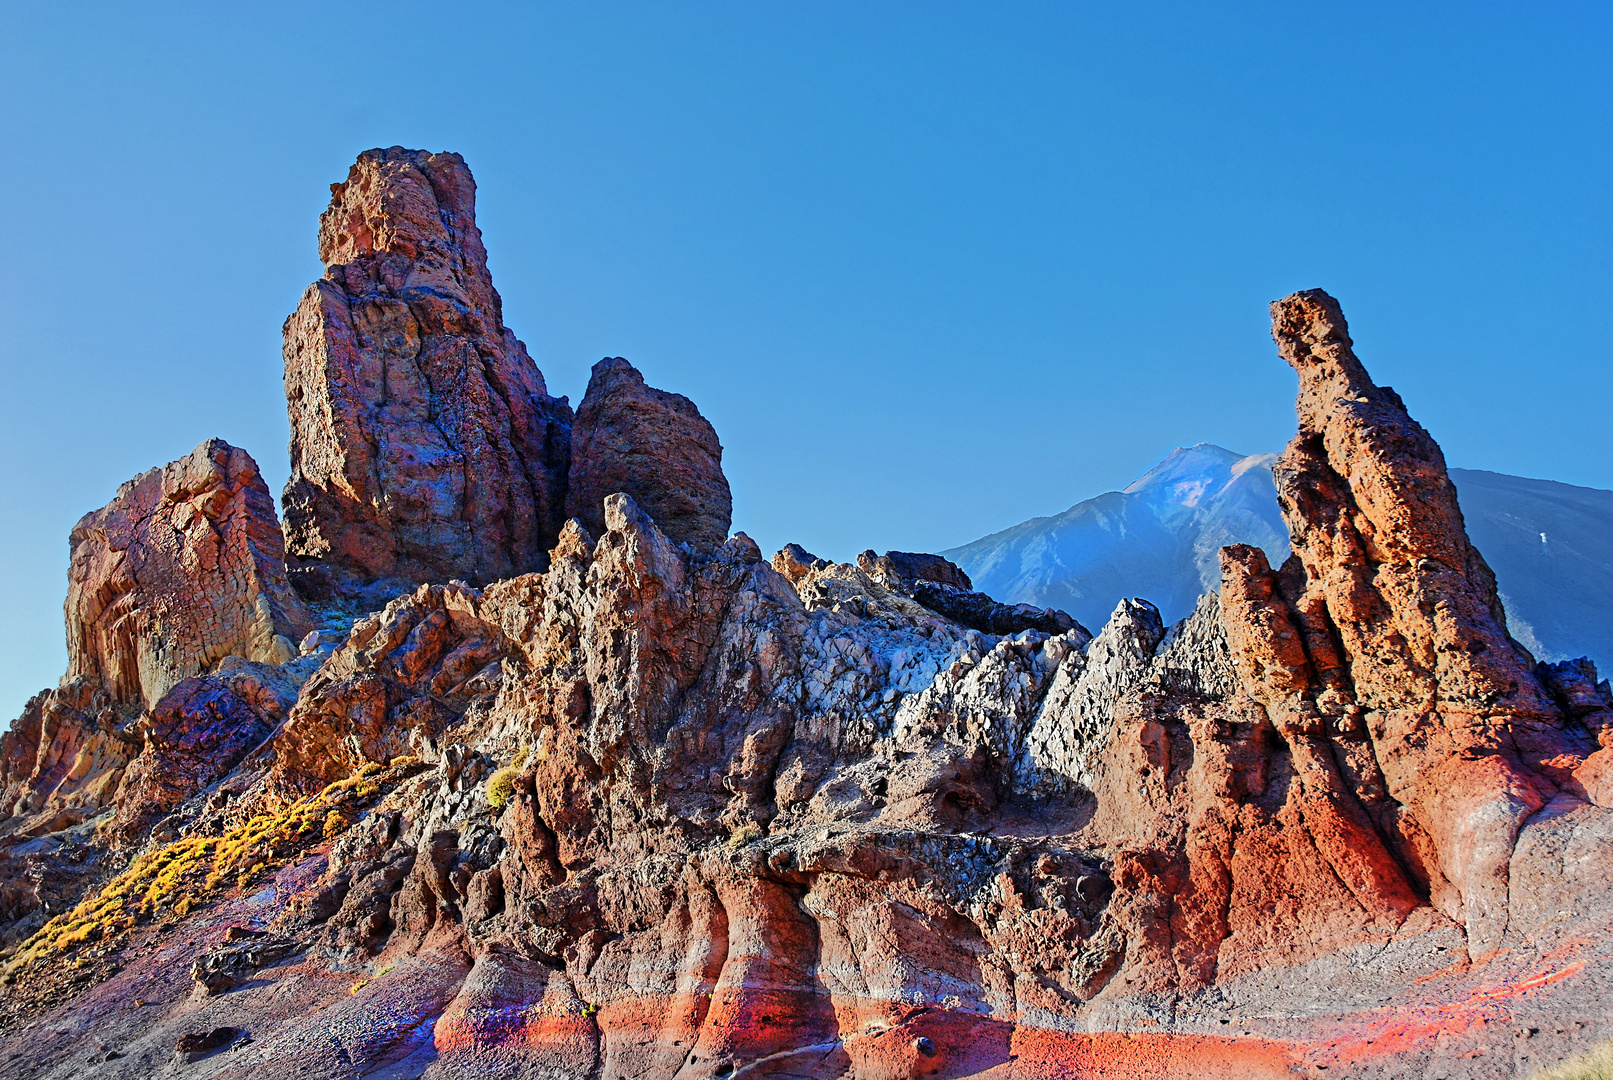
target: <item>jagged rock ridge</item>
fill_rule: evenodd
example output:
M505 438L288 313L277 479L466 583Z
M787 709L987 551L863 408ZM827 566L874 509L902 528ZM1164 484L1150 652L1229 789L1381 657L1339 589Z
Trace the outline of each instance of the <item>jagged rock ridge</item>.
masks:
M1301 372L1300 432L1278 471L1297 556L1275 573L1252 548L1226 552L1224 588L1171 627L1146 600L1123 601L1095 637L1076 625L987 633L926 602L925 584L975 596L955 566L899 553L838 565L789 547L767 562L743 533L714 544L670 536L630 491L603 494L597 528L566 522L543 570L475 584L426 582L357 621L336 645L278 667L233 663L176 687L151 712L125 832L153 819L163 836L120 877L47 923L9 956L7 1067L21 1077L92 1068L100 1076L151 1076L179 1060L214 1076L1032 1077L1452 1073L1463 1061L1526 1062L1607 1030L1607 1018L1583 1008L1608 992L1604 874L1613 841L1609 691L1587 664L1534 669L1506 637L1491 578L1464 535L1437 448L1356 362L1336 304L1316 292L1274 306L1279 349ZM174 786L196 754L224 762L195 789ZM6 854L23 861L68 838L47 834Z

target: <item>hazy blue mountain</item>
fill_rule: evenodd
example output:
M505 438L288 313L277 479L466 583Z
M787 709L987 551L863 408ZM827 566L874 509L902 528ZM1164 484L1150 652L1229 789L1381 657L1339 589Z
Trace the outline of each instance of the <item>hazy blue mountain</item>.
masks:
M1512 634L1539 658L1554 660L1589 654L1604 675L1613 670L1613 492L1485 471L1451 469L1470 537L1495 572Z
M1096 632L1122 597L1143 597L1155 603L1168 623L1187 616L1203 591L1220 588L1218 549L1227 543L1246 542L1261 546L1276 565L1288 556L1287 532L1277 508L1271 470L1274 454L1245 456L1208 443L1175 450L1157 466L1121 492L1109 492L1084 501L1055 516L1037 518L942 553L964 568L978 589L1004 601L1062 608Z
M1246 456L1206 443L1176 450L1128 488L1090 498L1057 515L1036 518L942 553L966 569L978 589L1005 601L1060 607L1096 631L1122 597L1139 596L1155 602L1168 622L1189 615L1199 593L1219 588L1218 547L1242 541L1262 547L1275 566L1288 556L1287 533L1277 508L1271 470L1276 454ZM1613 670L1613 492L1481 471L1452 469L1470 536L1495 571L1514 635L1542 660L1590 655L1604 671Z

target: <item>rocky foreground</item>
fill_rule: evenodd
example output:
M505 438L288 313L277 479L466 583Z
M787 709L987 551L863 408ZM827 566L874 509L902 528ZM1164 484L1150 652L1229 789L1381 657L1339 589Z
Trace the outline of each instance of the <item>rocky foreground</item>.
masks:
M133 481L75 529L67 613L71 668L0 741L0 910L6 954L0 1069L7 1077L1290 1077L1517 1077L1613 1034L1613 696L1588 663L1538 665L1509 637L1491 573L1469 541L1439 447L1357 360L1338 304L1315 290L1273 304L1276 345L1299 375L1299 431L1273 472L1295 554L1277 569L1254 547L1222 550L1223 587L1170 628L1146 600L1125 600L1095 636L1061 612L996 603L944 558L893 552L835 565L792 545L769 559L731 525L720 443L691 401L653 388L622 358L602 361L574 414L503 325L474 217L474 183L458 156L391 149L364 153L320 222L325 273L286 324L286 382L293 434L284 537L253 459L219 440Z

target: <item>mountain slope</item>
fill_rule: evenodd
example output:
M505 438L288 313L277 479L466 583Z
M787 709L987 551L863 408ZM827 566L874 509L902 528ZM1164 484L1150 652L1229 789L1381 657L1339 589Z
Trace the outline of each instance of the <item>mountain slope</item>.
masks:
M1277 508L1271 473L1272 454L1245 456L1209 443L1178 449L1123 491L1105 493L1077 504L1059 515L1037 518L942 553L965 569L977 588L1001 600L1062 608L1087 625L1102 625L1122 596L1144 597L1157 605L1168 623L1188 616L1200 594L1220 589L1218 550L1223 545L1243 541L1263 548L1277 565L1288 555L1287 532Z
M1140 596L1156 603L1167 622L1188 616L1199 594L1220 589L1219 547L1236 542L1261 547L1275 566L1289 553L1288 537L1276 503L1271 454L1244 456L1210 443L1178 449L1123 491L1104 493L1051 517L1039 517L941 553L963 567L979 589L1004 601L1062 608L1087 625L1101 625L1122 597ZM1604 669L1613 667L1613 492L1483 471L1450 469L1469 532L1497 576L1513 634L1543 661L1590 655Z
M1470 536L1495 572L1512 634L1541 659L1553 661L1588 654L1604 672L1613 667L1613 492L1477 470L1451 469Z

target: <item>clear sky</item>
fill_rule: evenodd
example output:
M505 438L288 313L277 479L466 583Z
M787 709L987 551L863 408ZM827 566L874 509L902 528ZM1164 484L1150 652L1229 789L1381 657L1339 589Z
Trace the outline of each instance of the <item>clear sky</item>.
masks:
M1457 465L1613 488L1610 343L1613 7L1586 4L575 3L8 5L0 25L0 372L0 603L0 723L61 674L68 529L126 479L218 435L253 452L277 493L287 473L279 327L319 268L316 218L359 150L395 144L463 153L479 181L479 217L508 319L557 392L579 399L594 360L624 354L656 385L690 395L718 428L735 497L735 523L771 551L789 540L842 559L865 547L937 550L1128 483L1175 446L1208 440L1245 453L1278 449L1293 431L1292 380L1267 337L1267 301L1315 285L1340 297L1372 374L1396 387Z

